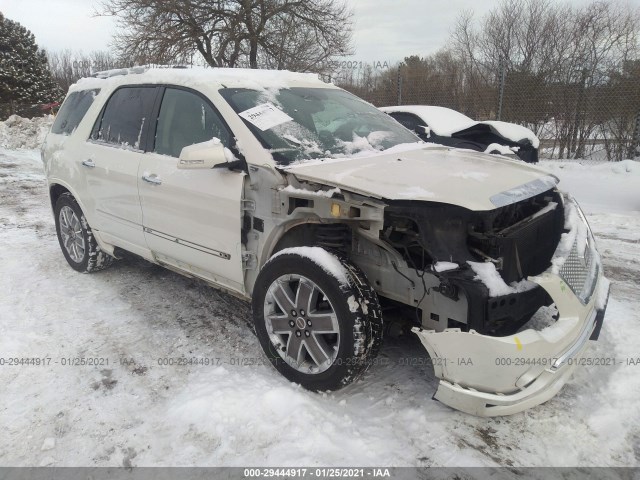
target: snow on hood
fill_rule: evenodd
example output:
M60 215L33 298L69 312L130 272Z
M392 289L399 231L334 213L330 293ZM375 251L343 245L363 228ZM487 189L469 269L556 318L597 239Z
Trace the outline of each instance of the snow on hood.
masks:
M534 148L539 148L539 139L530 129L516 124L499 121L476 121L459 112L448 108L435 106L412 105L410 106L403 106L381 107L380 110L387 113L399 112L404 112L413 114L421 118L425 123L435 134L440 136L449 137L456 133L467 129L479 124L487 125L500 135L505 138L514 142L519 142L523 140L529 140Z
M556 178L526 164L495 156L472 151L433 146L370 156L360 156L347 160L294 165L283 169L301 180L310 181L381 199L430 201L462 206L471 210L490 210L526 199L552 188L558 183Z

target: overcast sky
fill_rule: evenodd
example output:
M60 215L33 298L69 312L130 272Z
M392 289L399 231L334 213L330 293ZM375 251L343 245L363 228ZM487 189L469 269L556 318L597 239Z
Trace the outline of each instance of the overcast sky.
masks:
M354 37L355 54L351 60L367 62L395 62L409 55L427 55L446 45L449 34L459 13L467 9L473 10L479 17L498 4L500 0L395 0L391 1L369 0L347 0L353 7L355 20ZM91 0L0 0L0 10L6 17L19 22L33 32L39 45L44 48L52 50L67 49L89 51L107 49L115 28L112 18L92 17L95 2ZM584 5L592 0L568 0L574 5ZM640 0L621 0L639 6Z

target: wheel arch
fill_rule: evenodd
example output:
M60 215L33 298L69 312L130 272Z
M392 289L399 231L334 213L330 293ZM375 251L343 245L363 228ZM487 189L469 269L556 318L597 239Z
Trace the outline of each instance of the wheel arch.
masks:
M253 275L246 276L246 284L247 292L252 293L254 288L257 276L262 268L273 255L286 248L308 246L320 246L315 237L315 232L318 226L327 225L341 225L352 228L354 227L346 222L328 222L320 218L312 219L307 218L303 221L297 220L291 220L278 225L272 232L268 239L263 243L262 248L258 255L257 269L253 270Z
M282 225L279 233L277 233L269 243L270 247L263 249L261 266L277 252L286 248L304 246L325 246L318 240L318 230L325 227L332 228L343 227L352 231L353 226L346 222L328 222L318 219L318 221L292 222Z
M62 195L66 193L70 194L79 206L88 222L92 227L94 237L95 237L102 250L106 252L110 255L114 255L114 246L105 242L100 235L100 230L95 227L96 222L91 210L82 200L81 198L70 185L63 181L58 179L49 179L49 195L51 203L52 213L55 211L55 207L58 200Z
M65 186L59 183L52 183L49 187L49 193L52 210L54 208L58 200L62 194L67 193L71 194L75 198L77 202L78 200L74 194Z

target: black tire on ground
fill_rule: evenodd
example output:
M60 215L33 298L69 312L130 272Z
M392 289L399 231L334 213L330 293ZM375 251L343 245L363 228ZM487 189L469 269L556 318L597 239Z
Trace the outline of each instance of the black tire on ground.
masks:
M310 390L317 391L337 390L360 378L369 367L381 348L383 332L383 320L377 296L358 267L345 258L341 258L318 247L307 247L320 250L325 255L331 255L341 266L346 275L347 282L342 282L306 255L301 255L295 248L285 250L268 261L260 272L254 288L252 302L253 318L257 336L268 358L278 371L288 379ZM334 335L335 343L327 349L326 336L320 334L324 352L330 350L335 358L323 364L324 370L311 373L308 369L301 370L300 363L294 362L298 367L294 368L291 363L293 356L287 356L290 343L299 329L301 348L291 350L301 352L307 363L315 363L305 335L312 341L318 337L311 324L303 329L295 322L302 318L302 324L322 316L321 305L327 306L337 320L338 335ZM317 298L316 309L301 316L299 311L294 314L283 311L278 302L264 303L268 293L278 281L290 276L303 278L291 282L285 280L291 310L299 309L300 281L313 283L317 288L310 297ZM267 312L271 310L274 317L279 316L291 327L291 334L274 335L271 321ZM306 305L313 305L316 300L310 300ZM276 300L271 292L269 297ZM308 327L311 335L306 335Z
M101 250L94 237L91 229L80 207L74 198L70 193L63 193L58 199L55 205L54 212L56 231L62 252L70 266L77 271L84 273L90 273L104 269L111 265L115 259ZM61 217L60 212L66 207L70 208L76 216L79 221L80 228L79 233L84 241L85 248L81 255L75 261L66 247L61 230Z

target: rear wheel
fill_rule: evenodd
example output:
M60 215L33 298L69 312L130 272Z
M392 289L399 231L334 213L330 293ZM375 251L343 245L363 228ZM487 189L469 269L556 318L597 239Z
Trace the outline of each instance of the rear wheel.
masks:
M88 273L101 270L112 264L115 259L101 250L83 213L78 204L71 194L65 192L57 200L54 211L57 234L60 246L65 257L70 266L79 272Z
M335 390L345 386L357 379L365 372L380 349L383 329L381 313L377 297L360 270L346 259L342 259L319 247L302 247L282 250L265 265L258 276L253 296L253 315L257 335L264 350L273 365L288 379L308 389L320 391Z

